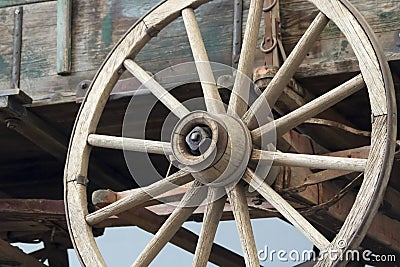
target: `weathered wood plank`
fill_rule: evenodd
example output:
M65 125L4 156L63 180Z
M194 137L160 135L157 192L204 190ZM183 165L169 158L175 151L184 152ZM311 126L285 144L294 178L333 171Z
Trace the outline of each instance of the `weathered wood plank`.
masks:
M298 76L312 76L316 75L320 76L335 73L342 73L352 71L358 71L358 65L353 51L348 42L344 36L333 23L329 23L327 27L313 48L308 54ZM387 0L377 1L350 0L350 2L360 11L377 35L380 44L390 60L399 60L400 44L400 1L396 0L392 1ZM317 10L313 5L306 0L280 0L282 28L282 36L286 50L290 52L296 43L304 32L311 21ZM318 64L322 64L322 70L320 65Z
M44 2L53 1L57 1L55 0L2 0L0 3L0 8L9 7L20 5L24 5L37 3Z
M31 95L36 103L52 103L73 101L77 84L82 80L91 79L103 60L116 42L137 19L159 1L154 0L137 3L126 0L107 1L95 0L74 1L72 37L71 71L73 75L69 77L57 77L57 53L56 49L57 7L56 1L27 0L16 0L14 1L3 1L0 10L0 72L0 89L8 87L10 77L12 54L13 5L18 4L36 3L25 6L24 35L22 51L21 89ZM357 71L358 67L354 59L354 54L346 40L331 22L306 59L297 75L299 77ZM233 3L226 0L215 0L196 11L206 48L211 60L227 64L231 64ZM191 53L182 20L180 17L150 41L135 59L147 70L154 72L174 64L192 60ZM371 1L353 0L352 2L367 19L376 33L389 59L400 60L400 1ZM281 0L281 8L283 41L288 53L292 49L317 11L305 0ZM247 15L250 1L246 0L243 5L244 11L244 22ZM256 64L262 64L263 54L257 49Z
M21 82L21 89L28 93L36 103L52 103L73 101L78 83L83 80L91 79L112 47L134 22L160 1L156 0L147 1L138 3L126 0L108 1L104 4L101 0L85 1L74 1L72 37L71 71L72 75L68 77L61 77L57 75L56 31L57 25L57 5L55 1L39 3L25 6L24 35L22 51ZM193 60L182 20L180 17L149 42L145 49L137 55L136 61L140 63L144 69L155 72L174 64ZM200 19L201 29L207 29L204 39L211 60L230 64L231 56L231 42L233 2L224 0L216 0L195 12ZM13 8L1 8L0 13L0 30L4 33L0 37L0 89L8 87L12 55Z

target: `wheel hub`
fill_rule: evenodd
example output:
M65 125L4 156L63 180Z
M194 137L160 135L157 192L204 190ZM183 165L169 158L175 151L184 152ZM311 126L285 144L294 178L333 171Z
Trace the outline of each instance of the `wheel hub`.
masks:
M193 128L193 129L186 137L185 139L187 144L191 151L192 155L197 156L198 156L206 152L209 147L210 147L211 143L211 138L212 134L210 128L206 126L197 126Z
M247 166L250 156L252 146L250 134L246 126L239 119L226 115L212 115L206 112L200 111L196 111L191 113L179 121L174 130L171 138L173 155L178 163L178 167L186 171L191 172L194 178L199 181L210 186L225 186L239 181Z

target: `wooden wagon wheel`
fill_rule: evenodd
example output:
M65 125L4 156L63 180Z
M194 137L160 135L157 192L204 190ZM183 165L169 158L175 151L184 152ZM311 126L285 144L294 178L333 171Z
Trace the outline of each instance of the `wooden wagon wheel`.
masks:
M193 10L207 1L201 0L169 0L161 3L134 25L115 47L103 64L92 83L77 118L69 148L65 170L65 189L66 210L73 244L84 266L106 266L96 244L91 226L111 216L141 204L151 197L143 191L137 191L98 211L88 214L86 182L91 146L110 146L110 141L122 148L122 138L95 135L97 125L111 90L120 76L121 70L125 68L145 84L153 94L180 119L178 137L172 137L171 143L134 139L126 140L133 151L166 154L173 153L181 165L194 168L187 168L192 174L180 171L146 188L147 192L157 195L169 189L166 183L184 184L195 178L195 182L181 200L182 205L189 202L200 192L205 178L217 179L209 170L217 163L224 167L233 162L244 181L252 186L290 222L321 250L334 249L341 251L359 246L378 207L387 183L391 168L395 145L396 114L391 76L383 56L370 30L357 11L345 0L309 0L321 11L314 20L264 92L247 111L248 84L237 75L227 110L223 106L216 86L202 84L207 112L192 113L163 88L132 60L135 56L150 39L153 32L160 30L179 16L183 16L195 62L203 62L208 60ZM275 121L277 137L366 86L368 90L372 115L371 149L367 159L355 159L261 151L253 148L262 136L269 132L272 124L268 123L259 127L255 124L253 111L260 109L264 100L273 106L311 47L330 20L336 24L349 41L360 63L361 73L338 87L283 117ZM364 172L364 178L355 202L342 227L334 239L329 241L280 195L252 171L246 163L256 160L270 160L275 157L274 164L292 166L314 167L320 169L334 169ZM207 124L214 130L221 130L218 134L238 143L240 148L234 152L240 153L240 157L230 157L229 153L223 153L219 160L208 162L206 171L190 165L193 155L189 155L181 146L182 140L179 136L186 134L188 118ZM260 266L256 249L243 185L238 182L227 194L238 228L246 266ZM183 206L176 208L132 266L147 266L196 208ZM194 258L194 266L206 266L214 237L226 198L222 198L207 205L202 228ZM263 0L252 0L250 8L238 70L251 77ZM209 67L198 68L199 76L209 80L213 76ZM316 264L320 266L330 266L338 264L338 260L325 257ZM217 145L228 151L232 148L222 138L215 141ZM214 194L222 188L209 187L208 198L212 199ZM229 126L221 128L221 123Z

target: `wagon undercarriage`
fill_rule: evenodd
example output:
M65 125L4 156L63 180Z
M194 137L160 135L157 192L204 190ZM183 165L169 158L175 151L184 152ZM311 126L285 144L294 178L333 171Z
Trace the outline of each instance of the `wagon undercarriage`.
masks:
M400 255L400 207L396 204L400 198L397 122L395 99L400 83L399 58L399 3L391 1L351 1L367 19L379 37L376 42L366 23L346 1L279 1L276 7L267 8L276 1L209 1L165 1L157 5L151 1L137 5L122 0L113 2L73 1L73 8L59 11L67 21L72 16L72 28L58 28L59 37L49 32L56 30L56 1L23 1L23 13L12 4L0 4L1 30L6 33L0 40L0 117L4 124L0 126L2 170L0 182L0 266L44 266L36 259L48 259L50 266L68 266L67 248L75 248L84 266L106 266L93 237L101 236L107 227L136 226L156 235L135 262L134 266L147 266L168 241L194 254L194 266L204 266L209 261L221 266L255 266L259 264L250 221L254 219L278 217L294 225L320 250L338 249L338 241L345 240L345 249L371 249L375 254ZM219 220L235 220L243 249L243 256L212 242ZM43 249L28 255L8 244L15 242L31 243L40 241L45 245ZM204 229L199 236L180 226L185 221L201 222ZM145 174L136 169L143 154L148 156L144 162L154 169ZM325 258L318 266L334 266L338 261ZM150 13L139 20L138 10L153 7ZM70 48L71 54L55 48L58 41ZM22 55L19 64L15 53L16 49ZM21 22L20 37L14 36ZM41 17L44 13L50 17L45 22ZM242 48L237 47L243 36ZM243 19L243 29L237 25Z

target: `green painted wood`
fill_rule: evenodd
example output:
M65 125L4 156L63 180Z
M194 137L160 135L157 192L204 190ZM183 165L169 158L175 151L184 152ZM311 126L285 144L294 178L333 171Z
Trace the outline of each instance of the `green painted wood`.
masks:
M78 83L83 80L91 79L113 46L134 22L160 1L158 0L141 1L121 0L73 0L72 27L71 76L61 76L57 74L57 1L46 1L24 6L24 13L21 76L21 89L28 93L36 103L46 104L73 101ZM300 77L327 75L356 71L358 66L351 48L334 25L330 24L307 57L305 63L297 74ZM196 12L210 60L231 65L233 11L233 2L229 0L215 0L199 8ZM193 60L182 20L178 19L168 26L147 44L135 59L147 70L155 73L170 65ZM400 0L350 0L354 5L359 8L377 34L387 56L392 60L400 60ZM317 12L306 0L280 0L281 8L283 39L284 45L289 53ZM13 7L0 8L0 82L0 89L8 89L11 69L12 51ZM255 64L262 65L264 54L257 51ZM245 23L250 0L245 0L243 6Z
M71 25L72 13L72 0L58 0L57 3L57 73L61 75L65 75L70 74L71 68L71 42L72 34L71 30L72 24Z
M73 20L72 35L71 76L57 76L57 13L57 2L44 2L24 7L25 16L23 25L24 37L22 51L21 82L21 88L33 98L35 103L55 103L73 101L78 83L83 80L91 79L109 52L122 35L130 28L133 23L160 1L158 0L141 1L121 0L106 1L100 0L82 0L73 2L72 22ZM157 35L139 54L136 59L145 69L154 73L174 64L193 60L182 20L178 19ZM230 64L231 58L233 3L227 0L217 0L202 7L196 12L203 27L203 34L210 57L214 61ZM2 8L0 12L0 19L5 20L0 25L0 31L5 32L0 37L0 65L0 89L5 88L8 83L10 71L8 65L11 61L12 49L12 23L10 15L11 8Z
M32 4L36 3L52 1L57 1L55 0L4 0L0 1L0 8L16 6L21 5Z
M317 76L358 71L358 65L355 61L355 55L350 45L344 36L334 24L330 22L322 34L320 39L308 54L305 63L298 76L304 77L311 76ZM350 0L351 3L360 11L376 34L380 43L390 61L400 60L400 0L382 0L378 1L368 0ZM306 0L280 0L282 32L285 47L289 53L293 48L317 13L315 7Z

